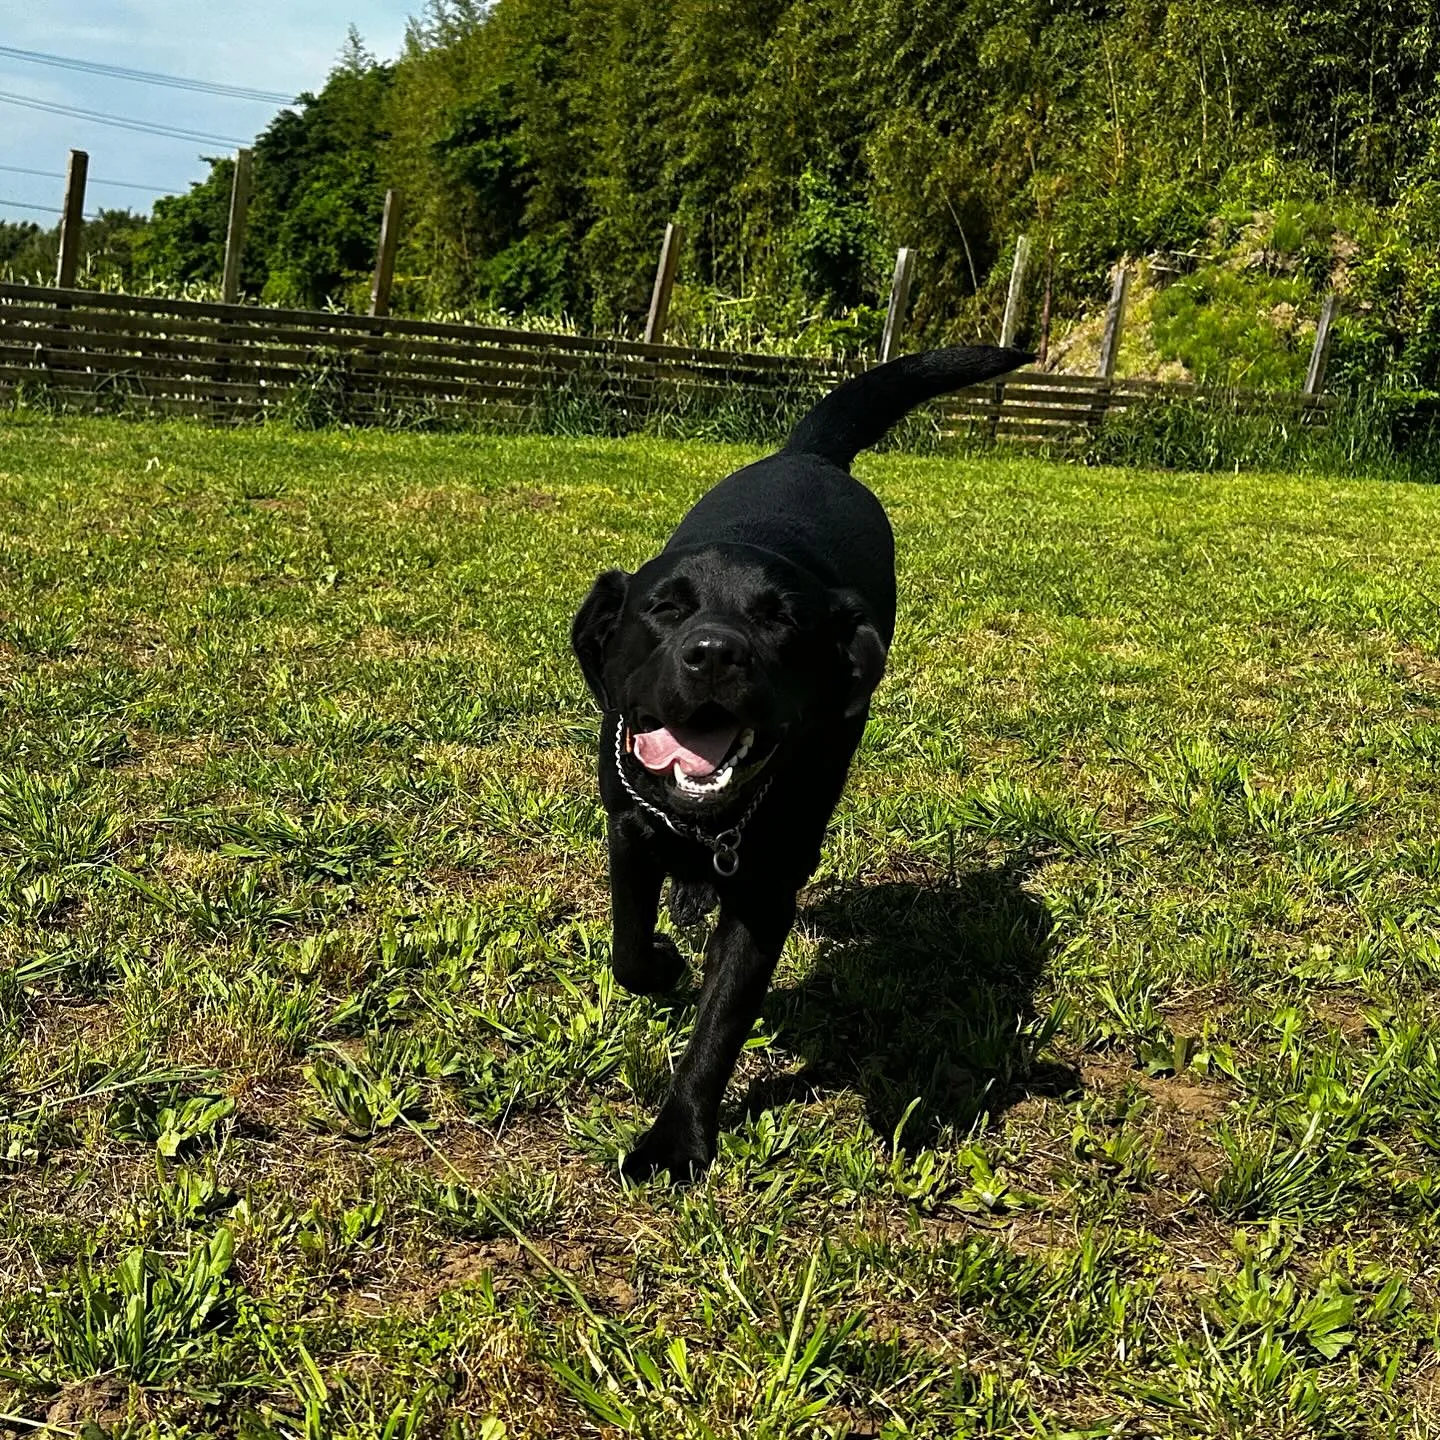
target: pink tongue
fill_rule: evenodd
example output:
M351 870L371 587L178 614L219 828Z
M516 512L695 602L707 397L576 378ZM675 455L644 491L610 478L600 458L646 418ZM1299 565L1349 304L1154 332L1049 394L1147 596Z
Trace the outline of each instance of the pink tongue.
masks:
M716 730L700 731L677 727L673 729L665 727L632 736L634 753L645 767L654 772L666 772L678 763L683 773L692 777L706 776L715 772L733 745L740 729L739 724Z

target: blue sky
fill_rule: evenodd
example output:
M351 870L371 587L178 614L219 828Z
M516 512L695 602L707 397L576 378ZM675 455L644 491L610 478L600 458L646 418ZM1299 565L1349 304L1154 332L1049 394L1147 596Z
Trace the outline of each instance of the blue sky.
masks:
M190 0L0 0L0 46L290 94L320 87L343 45L349 24L355 24L369 49L384 59L397 56L408 16L423 7L421 0ZM16 169L64 173L69 148L87 149L91 160L87 210L123 205L146 211L153 196L136 189L103 186L101 178L157 186L156 194L182 190L208 173L202 155L224 153L231 146L140 134L82 119L36 111L0 101L0 168L0 195L0 218L53 224L57 216L16 202L59 210L63 180L17 173ZM0 92L248 142L274 115L274 105L166 88L36 64L0 55Z

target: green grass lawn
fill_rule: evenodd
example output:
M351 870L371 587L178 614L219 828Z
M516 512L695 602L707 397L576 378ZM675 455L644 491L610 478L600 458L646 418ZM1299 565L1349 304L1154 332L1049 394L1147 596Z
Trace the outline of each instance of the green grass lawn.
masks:
M1440 984L1440 491L1400 485L1154 474L1026 462L864 456L858 468L889 505L901 548L901 630L848 795L735 1086L715 1170L691 1191L622 1189L616 1157L649 1117L693 1019L693 988L662 1004L622 994L607 977L608 923L590 708L565 644L569 617L597 569L647 557L693 498L747 453L692 444L259 432L11 418L0 431L0 1432L318 1436L1416 1436L1440 1426L1440 1061L1434 1023Z

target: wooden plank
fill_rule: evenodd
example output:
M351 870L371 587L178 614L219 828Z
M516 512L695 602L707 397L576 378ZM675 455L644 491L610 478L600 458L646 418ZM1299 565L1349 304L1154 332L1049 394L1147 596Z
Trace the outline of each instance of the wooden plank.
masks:
M246 400L260 399L264 392L258 384L231 383L199 378L142 376L127 372L49 368L43 369L0 364L0 377L24 379L31 382L63 388L142 396L148 394Z
M1019 400L1007 395L1004 402L1006 410L1029 413L1064 412L1078 414L1090 414L1094 407L1087 396L1074 394L1067 396L1051 392L1049 396L1033 400Z
M314 353L296 349L284 352L256 351L237 359L222 346L211 346L205 359L185 352L185 347L176 347L181 353L146 355L88 346L68 347L62 355L41 347L4 343L5 336L0 332L0 355L16 363L28 362L39 367L59 363L72 368L90 368L157 375L223 376L229 374L287 384L301 383L314 369ZM477 367L458 370L452 366L406 361L402 367L391 368L382 360L350 370L352 377L370 382L399 382L416 371L423 377L451 381L459 385L487 384L494 389L554 385L555 376L535 372ZM279 363L282 355L288 363Z
M913 271L913 249L903 247L898 250L879 353L879 363L886 363L895 356L908 305Z
M379 409L355 411L356 422L363 423L369 418L382 421L392 418L396 410L412 409L424 414L456 421L497 420L507 423L519 423L533 416L535 409L534 405L502 402L473 403L453 401L442 398L416 399L415 404L397 406L388 402Z
M399 396L452 396L481 402L491 400L512 400L522 403L530 403L540 391L533 387L517 386L497 386L483 383L459 382L449 379L436 379L407 375L382 376L381 383L358 387L368 393Z
M1061 388L1069 390L1097 391L1105 383L1098 377L1091 375L1079 375L1060 372L1043 372L1025 369L1013 372L1006 376L1007 389L1021 391L1032 388L1047 389ZM992 387L988 381L980 385L950 393L959 394L987 391Z
M1233 398L1252 398L1270 403L1291 403L1302 406L1335 404L1339 397L1320 395L1306 396L1303 392L1285 391L1269 391L1253 387L1232 387L1206 386L1190 381L1157 380L1131 377L1113 382L1116 394L1130 391L1148 396L1169 395L1196 396L1218 402Z
M1018 408L1002 403L999 414L1001 420L1012 418L1073 425L1089 423L1093 415L1092 408ZM994 405L984 406L978 403L973 406L944 411L942 423L961 418L994 420L996 416Z
M57 288L63 290L73 287L78 270L84 222L84 207L88 167L88 152L73 149L69 152L64 203L60 225L56 283Z
M1015 435L1019 434L1046 435L1061 438L1074 434L1084 426L1068 425L1061 425L1025 420L1020 420L1002 416L999 429L1000 435Z
M1006 403L1002 408L1002 420L1010 418L1072 424L1088 423L1093 415L1093 407L1026 407L1016 406Z
M1059 404L1073 407L1088 405L1091 392L1078 387L1026 388L1007 386L1006 395L1006 404ZM946 397L938 403L943 407L953 404L966 404L981 398L982 392L975 388L950 397Z
M1018 398L1006 393L1001 402L1006 409L1061 409L1087 413L1093 406L1093 395L1086 392L1061 392L1043 392L1033 398ZM942 412L950 408L991 409L995 402L994 395L973 394L957 400L950 401L940 407Z
M38 373L48 370L93 371L111 373L130 373L158 378L193 375L197 378L214 377L229 368L215 362L180 360L163 357L135 357L62 346L51 348L0 344L0 359L11 365L25 365Z
M129 394L59 386L48 386L34 393L36 399L63 409L99 414L110 414L122 409L145 413L210 418L215 414L213 404L209 400L182 397ZM261 419L275 411L261 405L236 401L226 408L226 415L242 420ZM16 399L24 393L24 387L0 375L0 395Z
M238 299L241 266L252 186L252 150L245 146L236 151L222 275L222 303L233 305Z
M198 364L227 363L240 366L293 366L297 369L312 368L316 362L315 348L297 345L292 347L272 346L252 347L205 340L143 338L92 332L87 329L79 332L73 349L86 355L110 354L141 362L148 357L192 360ZM0 324L0 343L12 349L43 348L67 336L67 332L53 327L20 328Z
M1075 432L1056 430L1040 433L1003 431L993 435L986 429L985 434L991 443L1020 444L1065 444L1071 440ZM982 432L978 428L959 430L954 429L942 430L939 437L944 441L973 440Z
M278 391L261 401L227 400L223 411L217 411L213 399L205 396L182 396L53 383L36 388L45 403L103 414L126 408L151 413L211 419L250 421L283 413L289 396ZM531 405L502 402L455 402L403 396L399 405L390 397L384 397L381 403L357 404L347 407L345 423L383 423L393 421L397 410L405 410L404 399L414 399L424 413L458 420L477 417L516 425L531 415ZM0 369L0 396L19 395L25 375L18 381Z

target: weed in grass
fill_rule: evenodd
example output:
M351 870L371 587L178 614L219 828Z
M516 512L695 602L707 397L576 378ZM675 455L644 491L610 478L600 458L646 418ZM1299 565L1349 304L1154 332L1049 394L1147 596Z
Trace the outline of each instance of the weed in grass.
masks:
M172 1259L137 1246L110 1269L97 1269L87 1257L76 1261L68 1282L59 1291L32 1299L21 1321L24 1346L34 1358L7 1377L25 1384L92 1379L115 1371L144 1385L167 1381L204 1359L233 1320L231 1271L234 1243L231 1231L223 1226L207 1241L198 1241L184 1254Z
M483 1200L469 1184L455 1181L439 1181L428 1175L416 1175L410 1182L410 1203L415 1212L447 1234L466 1239L488 1239L510 1233L497 1219L497 1210L509 1226L532 1235L549 1228L558 1215L559 1201L557 1177L513 1169L486 1184Z
M74 616L38 611L26 616L10 620L4 628L4 636L24 654L54 661L77 652L82 631L81 622Z
M107 1127L115 1138L153 1143L158 1156L171 1159L194 1147L196 1142L211 1136L220 1124L234 1113L234 1097L211 1094L186 1096L172 1091L168 1096L140 1095L123 1096L112 1108Z
M318 1056L305 1068L305 1079L335 1114L323 1113L315 1117L315 1124L333 1128L350 1139L363 1139L396 1125L404 1119L422 1115L420 1084L389 1072L368 1072L355 1065Z
M121 819L100 801L77 766L53 776L24 771L0 773L0 846L5 846L25 871L77 866L92 862L109 852L121 829Z

